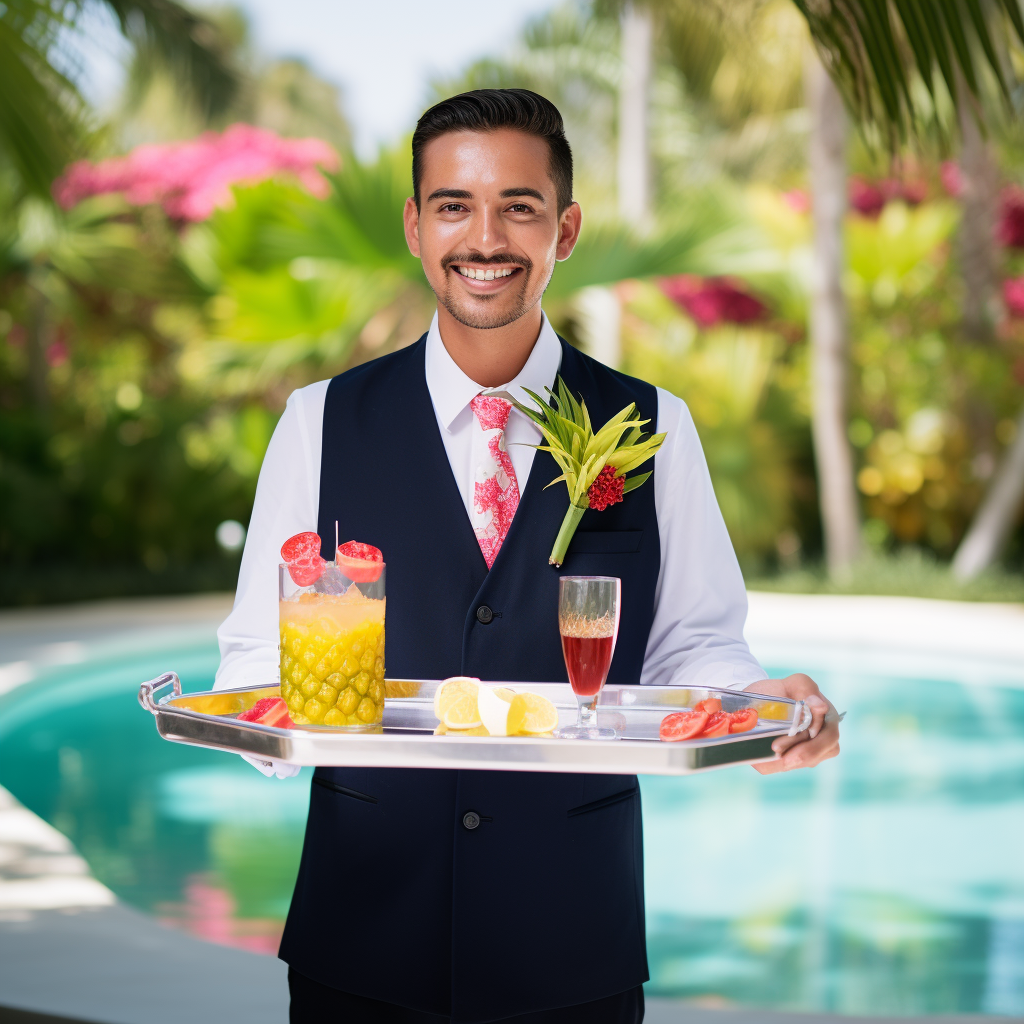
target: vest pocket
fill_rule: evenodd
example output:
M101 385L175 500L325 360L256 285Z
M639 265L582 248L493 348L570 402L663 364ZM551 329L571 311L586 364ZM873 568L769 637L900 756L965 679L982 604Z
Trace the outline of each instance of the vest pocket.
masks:
M633 787L627 790L601 798L568 810L567 816L572 817L585 814L619 804L633 798L637 793L637 788Z
M313 783L321 786L331 791L354 799L373 804L379 803L377 798L373 796L342 786L332 781L322 778L318 776L314 776Z
M634 553L639 552L644 530L597 531L577 531L568 548L568 554L595 554Z

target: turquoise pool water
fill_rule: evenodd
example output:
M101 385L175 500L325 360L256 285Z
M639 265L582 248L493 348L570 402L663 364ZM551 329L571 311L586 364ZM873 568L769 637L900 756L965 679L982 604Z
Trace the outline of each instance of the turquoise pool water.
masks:
M978 1013L1024 1015L1024 689L821 671L818 682L847 715L840 758L814 771L762 777L747 767L686 779L643 778L648 928L652 994L762 1007L869 1014ZM308 771L294 781L266 780L236 756L166 743L134 700L138 683L173 665L188 691L209 688L218 655L210 644L63 668L0 699L0 785L72 838L98 877L126 901L206 939L274 952L296 871L308 794Z

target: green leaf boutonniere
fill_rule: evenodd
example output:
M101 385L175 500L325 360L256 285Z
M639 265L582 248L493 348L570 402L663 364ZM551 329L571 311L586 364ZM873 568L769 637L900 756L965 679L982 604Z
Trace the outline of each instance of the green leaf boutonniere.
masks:
M564 472L546 486L565 480L568 488L570 503L549 558L549 563L559 567L564 560L569 544L587 507L602 510L621 500L625 494L643 484L652 474L648 472L626 478L626 474L642 465L658 451L667 434L644 435L642 428L651 421L638 419L635 403L625 408L594 433L585 401L575 399L559 375L556 383L557 393L546 389L551 397L550 404L531 390L526 392L539 408L534 410L516 402L516 407L539 427L547 444L536 445L537 450L549 452Z

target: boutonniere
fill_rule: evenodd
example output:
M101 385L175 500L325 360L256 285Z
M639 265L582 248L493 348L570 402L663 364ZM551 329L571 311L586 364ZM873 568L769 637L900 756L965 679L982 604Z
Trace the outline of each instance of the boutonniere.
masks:
M630 477L625 475L639 467L657 452L667 434L644 435L642 428L651 421L639 419L635 404L627 406L595 432L584 401L575 399L560 376L556 380L557 393L547 388L551 404L528 389L524 389L538 407L538 412L515 401L516 408L536 423L547 443L534 447L551 454L563 472L545 487L565 480L568 489L570 504L551 551L548 563L559 567L564 560L569 544L584 513L589 508L603 510L642 484L652 475L648 472Z

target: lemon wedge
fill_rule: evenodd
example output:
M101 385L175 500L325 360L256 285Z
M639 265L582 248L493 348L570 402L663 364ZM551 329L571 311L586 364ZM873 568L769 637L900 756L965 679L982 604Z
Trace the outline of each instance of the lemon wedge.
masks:
M492 687L481 684L477 697L477 704L481 720L491 736L507 736L507 721L510 707L515 694L512 690L502 687Z
M443 720L446 709L462 695L472 695L475 701L479 686L479 680L471 677L451 677L442 682L435 691L434 702L434 713L439 720Z
M529 692L515 694L509 708L506 726L508 735L523 734L532 735L551 732L558 726L558 712L553 703L545 697Z
M476 728L482 725L478 707L476 695L468 693L461 693L446 706L442 718L443 724L450 730L464 730Z

